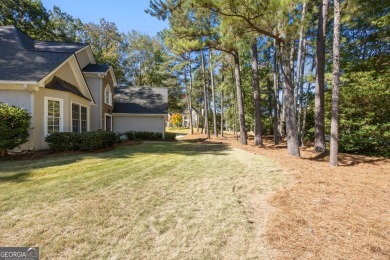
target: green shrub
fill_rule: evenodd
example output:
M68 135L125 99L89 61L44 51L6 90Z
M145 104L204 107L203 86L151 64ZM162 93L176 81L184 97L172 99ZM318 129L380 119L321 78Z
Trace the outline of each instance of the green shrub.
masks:
M167 133L166 131L165 136L165 140L168 141L172 141L176 140L176 134L174 133Z
M0 154L5 156L7 150L11 150L19 146L28 141L29 134L28 131L30 125L30 121L31 117L27 110L14 106L10 106L7 104L0 102Z
M90 132L82 133L81 136L81 141L80 150L89 151L93 151L104 148L113 146L116 142L116 133L99 130L99 131Z
M145 132L137 131L130 131L123 133L127 136L128 140L162 140L162 134L158 132L149 132L143 131Z
M54 133L46 137L45 141L49 144L49 148L54 151L70 151L75 150L90 151L95 151L104 148L113 146L117 141L117 135L116 133L99 130L99 131L80 133L63 132L61 133Z
M57 151L71 151L80 150L81 140L82 142L81 134L77 133L69 132L56 132L58 133L53 133L49 135L44 140L48 143L50 150Z
M119 143L125 142L128 141L128 137L123 133L116 133L116 142Z

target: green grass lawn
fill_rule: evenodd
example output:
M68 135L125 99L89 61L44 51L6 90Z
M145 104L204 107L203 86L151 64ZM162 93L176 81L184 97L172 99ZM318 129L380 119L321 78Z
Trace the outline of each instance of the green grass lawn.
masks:
M42 259L86 259L95 258L142 259L199 259L222 258L234 259L245 258L267 258L267 252L262 239L267 208L264 202L269 192L279 187L286 181L280 168L268 159L237 149L231 149L221 144L206 144L157 142L128 147L121 147L105 153L66 156L27 161L0 162L0 246L40 246Z

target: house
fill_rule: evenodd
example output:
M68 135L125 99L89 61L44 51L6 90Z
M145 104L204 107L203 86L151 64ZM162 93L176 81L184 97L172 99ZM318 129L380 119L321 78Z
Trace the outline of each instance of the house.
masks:
M192 125L194 128L198 126L200 119L200 114L197 109L196 109L192 107ZM186 109L182 114L183 121L182 126L186 128L190 126L190 116L189 109Z
M32 116L29 133L30 137L28 142L20 148L24 149L37 150L49 148L44 137L53 132L84 132L101 129L112 131L113 91L117 84L114 72L110 65L96 64L91 48L88 44L74 43L47 42L33 40L14 26L0 26L0 101L26 109Z
M113 128L115 132L136 131L140 131L159 132L165 135L165 122L167 121L168 111L168 92L167 88L137 87L119 87L115 89L114 105L113 118Z
M182 120L181 127L188 128L190 125L190 115L189 110L188 108L184 110L183 113L180 113L182 117ZM200 117L202 116L198 111L197 109L193 108L192 109L192 124L193 128L197 128L200 121ZM167 127L173 127L173 125L171 122L170 124L171 114L168 114Z

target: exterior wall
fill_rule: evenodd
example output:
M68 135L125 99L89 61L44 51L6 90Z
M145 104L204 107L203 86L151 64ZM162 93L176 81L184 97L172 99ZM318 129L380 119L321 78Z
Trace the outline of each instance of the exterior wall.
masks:
M153 116L145 115L146 116L128 115L125 116L121 115L119 116L114 114L113 119L113 132L139 131L160 132L164 135L165 131L165 120L164 116L157 115Z
M20 147L20 151L21 150L30 150L34 148L34 140L32 137L34 133L34 117L33 111L34 107L33 106L33 96L34 94L26 90L8 90L0 89L0 102L6 103L9 105L13 105L27 110L33 118L31 119L29 133L30 136L28 141Z
M23 90L4 90L0 89L0 102L6 103L10 105L13 105L25 109L30 113L34 112L31 110L33 109L31 99L31 94L29 91Z
M44 103L45 97L58 98L63 100L63 113L62 117L63 127L63 132L72 132L71 107L71 103L74 102L86 107L88 111L88 117L89 123L91 116L90 101L86 99L70 93L62 91L41 88L39 92L35 92L34 103L35 118L34 119L34 132L35 150L49 149L47 143L44 141L45 137L45 101Z
M99 129L105 129L105 114L112 114L114 101L113 99L114 97L114 88L112 78L110 70L102 80L101 100L101 107L102 111L101 116L101 128ZM109 85L111 90L111 105L105 103L105 89L107 85Z
M91 106L91 131L95 131L101 129L102 129L102 125L101 118L102 118L101 109L102 100L101 79L97 77L86 77L86 80L89 87L92 95L96 103L96 105L95 106Z

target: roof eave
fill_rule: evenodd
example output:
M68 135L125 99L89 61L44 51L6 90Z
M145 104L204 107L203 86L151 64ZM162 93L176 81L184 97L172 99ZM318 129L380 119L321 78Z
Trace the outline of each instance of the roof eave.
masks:
M168 115L168 113L155 113L151 114L145 113L119 113L115 112L111 114L114 116L162 116L164 117Z
M31 85L40 85L40 83L36 81L23 81L7 80L0 80L0 84L5 84L22 85L26 85L24 84Z

